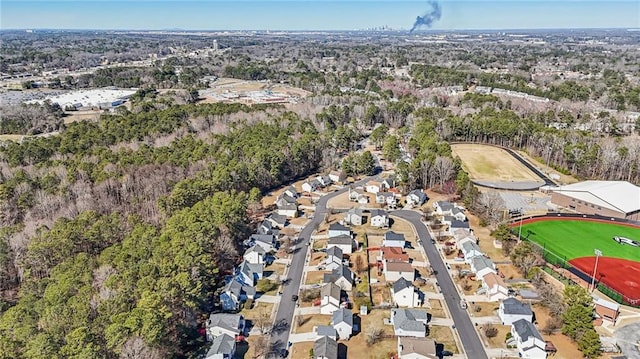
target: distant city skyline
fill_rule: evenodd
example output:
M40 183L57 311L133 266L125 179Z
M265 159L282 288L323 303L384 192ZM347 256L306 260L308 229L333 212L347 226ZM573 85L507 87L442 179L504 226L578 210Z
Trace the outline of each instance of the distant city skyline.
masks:
M108 30L162 30L167 29L200 30L354 30L386 26L395 29L410 29L417 16L422 16L429 8L428 1L356 0L343 1L323 0L291 0L285 1L251 0L230 1L214 0L187 1L165 0L103 1L81 0L2 0L0 4L0 29L85 29ZM433 23L432 29L437 30L561 29L580 28L640 28L640 1L634 0L585 1L569 0L552 1L546 0L538 1L516 0L507 1L483 0L445 0L439 2L442 9L442 18Z

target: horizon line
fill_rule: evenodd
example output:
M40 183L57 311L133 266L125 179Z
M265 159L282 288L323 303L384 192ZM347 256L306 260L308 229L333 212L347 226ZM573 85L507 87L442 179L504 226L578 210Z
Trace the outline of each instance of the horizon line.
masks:
M274 31L283 32L369 32L373 31L380 32L409 32L409 28L387 29L376 30L376 27L355 29L192 29L172 28L168 29L156 28L137 29L131 28L115 28L111 29L107 28L36 28L27 27L23 28L0 28L0 31L106 31L152 31L175 32L276 32ZM442 29L415 30L410 33L423 33L453 31L514 31L545 30L615 30L640 31L640 27L569 27L565 28L559 27L538 27L536 28L476 28Z

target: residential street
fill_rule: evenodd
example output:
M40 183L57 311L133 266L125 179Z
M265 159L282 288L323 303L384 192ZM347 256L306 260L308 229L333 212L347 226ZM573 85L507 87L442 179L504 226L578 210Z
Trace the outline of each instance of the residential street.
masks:
M466 310L460 309L460 297L454 283L449 274L438 252L426 227L421 220L421 214L417 212L404 210L400 210L389 213L393 216L409 221L414 227L417 233L418 238L422 240L422 245L435 274L438 283L443 294L462 344L467 357L482 359L487 359L488 357L471 321Z

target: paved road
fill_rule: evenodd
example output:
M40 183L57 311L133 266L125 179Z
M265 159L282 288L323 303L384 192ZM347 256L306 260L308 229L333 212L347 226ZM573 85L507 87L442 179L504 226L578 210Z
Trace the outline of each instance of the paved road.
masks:
M400 210L391 212L391 216L395 216L408 221L412 223L418 235L422 242L422 246L433 269L436 273L435 275L441 291L447 304L467 357L475 359L487 359L488 357L471 321L466 310L460 309L460 297L453 281L438 252L426 227L421 221L421 214L417 212L404 210Z
M283 290L283 296L277 311L271 336L272 355L276 353L282 348L286 348L289 340L290 325L292 324L295 308L295 302L292 301L292 296L298 294L302 278L303 270L305 264L306 256L311 235L315 229L324 219L327 210L326 206L329 199L348 191L349 185L335 192L326 195L320 198L316 205L314 216L312 220L303 228L299 235L299 240L296 244L297 251L293 253L288 275L289 280ZM374 177L368 177L354 183L355 186L360 185Z

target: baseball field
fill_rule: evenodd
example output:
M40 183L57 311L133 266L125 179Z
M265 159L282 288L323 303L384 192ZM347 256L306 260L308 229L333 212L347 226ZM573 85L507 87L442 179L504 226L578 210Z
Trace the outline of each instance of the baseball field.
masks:
M602 252L595 276L597 280L631 299L640 300L640 247L613 241L613 236L624 237L640 242L640 227L631 225L601 220L587 219L546 218L542 217L523 221L521 232L522 237L538 244L561 260L566 261L572 266L591 276L595 265L595 248ZM520 222L513 223L514 232L519 232Z

